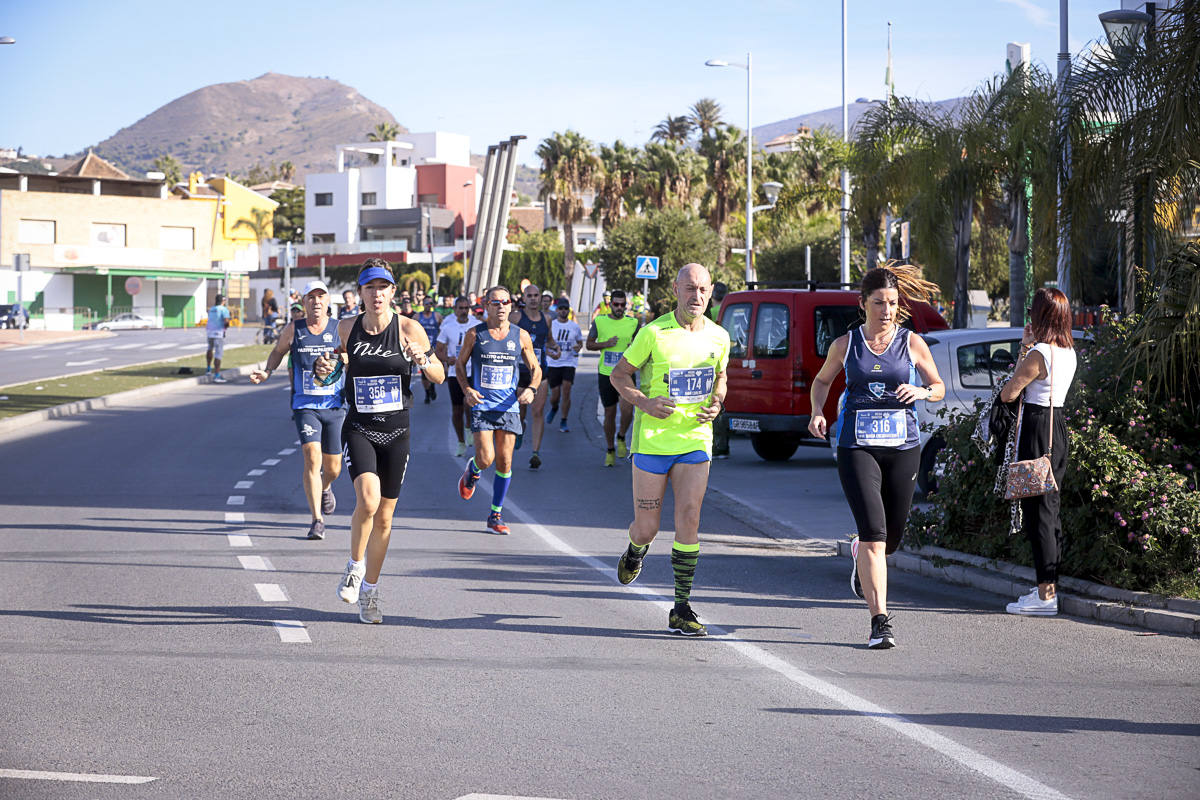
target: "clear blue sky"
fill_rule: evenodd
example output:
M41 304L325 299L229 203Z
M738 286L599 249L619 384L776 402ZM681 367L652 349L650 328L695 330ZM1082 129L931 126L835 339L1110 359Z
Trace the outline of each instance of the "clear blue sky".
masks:
M445 0L438 2L233 2L6 0L0 6L0 36L13 36L18 43L0 47L0 144L40 155L61 155L97 143L177 97L209 84L250 79L267 72L335 78L386 108L411 131L442 129L470 135L473 153L515 133L530 137L521 160L532 164L534 143L556 130L575 129L596 141L642 144L666 114L683 114L696 99L709 95L723 105L728 121L745 125L745 72L704 67L707 58L743 61L748 49L753 55L755 126L840 104L840 0L629 1L484 2ZM930 0L926 2L850 0L847 98L883 96L887 22L893 21L893 60L897 93L937 100L964 94L1002 69L1007 41L1030 42L1034 59L1053 71L1058 45L1058 3L1053 0ZM1070 42L1074 53L1103 35L1096 14L1119 7L1119 0L1071 0Z

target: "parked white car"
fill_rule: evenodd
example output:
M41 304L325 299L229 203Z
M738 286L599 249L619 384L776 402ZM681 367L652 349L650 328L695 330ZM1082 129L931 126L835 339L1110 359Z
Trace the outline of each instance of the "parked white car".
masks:
M135 313L122 313L111 318L94 323L91 327L98 330L117 330L152 329L161 327L155 320Z

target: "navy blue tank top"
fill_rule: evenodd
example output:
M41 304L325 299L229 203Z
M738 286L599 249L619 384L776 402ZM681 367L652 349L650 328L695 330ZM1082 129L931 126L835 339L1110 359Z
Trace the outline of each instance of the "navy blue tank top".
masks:
M349 360L345 370L345 390L349 421L377 430L388 430L409 426L408 399L411 395L409 388L412 365L403 352L399 330L399 315L393 314L392 322L376 335L369 335L363 328L364 315L359 315L355 320L346 345Z
M418 323L424 328L431 346L435 342L440 329L441 319L436 312L432 312L427 316L423 313L419 313L415 318Z
M539 321L535 322L526 314L522 313L518 325L527 332L530 336L536 357L543 372L547 367L547 358L545 350L547 340L550 334L550 328L545 313L541 314Z
M490 410L507 412L517 410L518 364L522 362L520 333L522 329L516 325L510 325L506 336L498 340L492 337L486 323L481 323L474 328L476 340L471 353L472 385L483 397L483 401L475 407L481 410Z
M909 449L919 445L919 429L913 405L901 403L896 397L896 389L901 384L914 383L916 374L909 350L909 330L898 326L894 336L882 354L875 354L867 345L861 325L850 332L848 348L844 364L846 380L846 400L840 423L838 446L847 448L882 447Z
M313 378L313 365L319 356L333 352L337 344L337 321L330 319L320 333L312 333L304 319L293 321L293 332L290 363L291 383L291 408L296 409L337 409L343 406L344 376L339 377L337 382L329 386L324 386Z

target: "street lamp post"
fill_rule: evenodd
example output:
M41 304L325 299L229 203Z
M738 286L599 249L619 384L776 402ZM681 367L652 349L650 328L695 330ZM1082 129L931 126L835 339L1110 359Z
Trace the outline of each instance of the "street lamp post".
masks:
M841 193L840 216L840 283L849 284L849 261L850 245L848 224L850 187L848 170L844 165L840 172ZM848 112L846 100L847 46L847 0L842 0L842 136L844 144L848 142Z
M464 192L463 217L462 236L463 234L463 272L464 282L468 273L469 259L467 248L467 243L466 228L467 224L465 214L469 204L467 200L467 188L473 186L473 181L468 181L462 184L462 188Z
M1070 297L1070 229L1064 206L1065 200L1064 193L1065 185L1070 173L1070 153L1068 127L1068 112L1065 98L1070 72L1070 58L1068 36L1068 0L1060 0L1059 45L1057 60L1058 125L1060 140L1056 212L1058 227L1058 247L1056 276L1058 289Z
M719 67L735 67L745 69L747 76L747 112L746 135L747 145L746 206L746 232L745 279L747 283L756 279L753 258L753 202L754 196L752 174L752 110L751 101L752 79L752 66L751 53L747 52L745 65L716 59L711 59L705 62L706 66Z

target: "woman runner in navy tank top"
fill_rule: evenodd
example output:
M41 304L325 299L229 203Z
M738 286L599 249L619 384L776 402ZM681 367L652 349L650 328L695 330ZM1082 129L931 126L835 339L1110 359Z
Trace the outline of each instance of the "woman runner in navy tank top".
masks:
M390 305L396 289L392 271L384 259L369 258L357 277L365 311L338 323L338 361L324 357L315 364L313 371L331 381L344 369L347 415L343 430L344 459L355 489L356 505L351 522L350 558L336 592L343 602L359 604L359 619L365 623L382 623L377 584L388 547L394 511L409 459L409 385L414 368L435 383L442 383L445 374L420 323L395 313Z
M899 325L907 315L898 301L923 302L939 287L922 279L918 267L891 262L867 273L862 282L860 305L865 315L865 324L836 339L811 388L810 434L825 439L828 427L823 411L830 388L839 371L845 370L847 388L845 410L841 420L837 454L839 476L859 533L851 542L852 559L851 586L855 595L866 600L872 617L868 648L881 649L896 646L887 607L886 556L898 549L911 505L920 456L919 432L913 406L917 400L938 401L946 392L926 342Z

